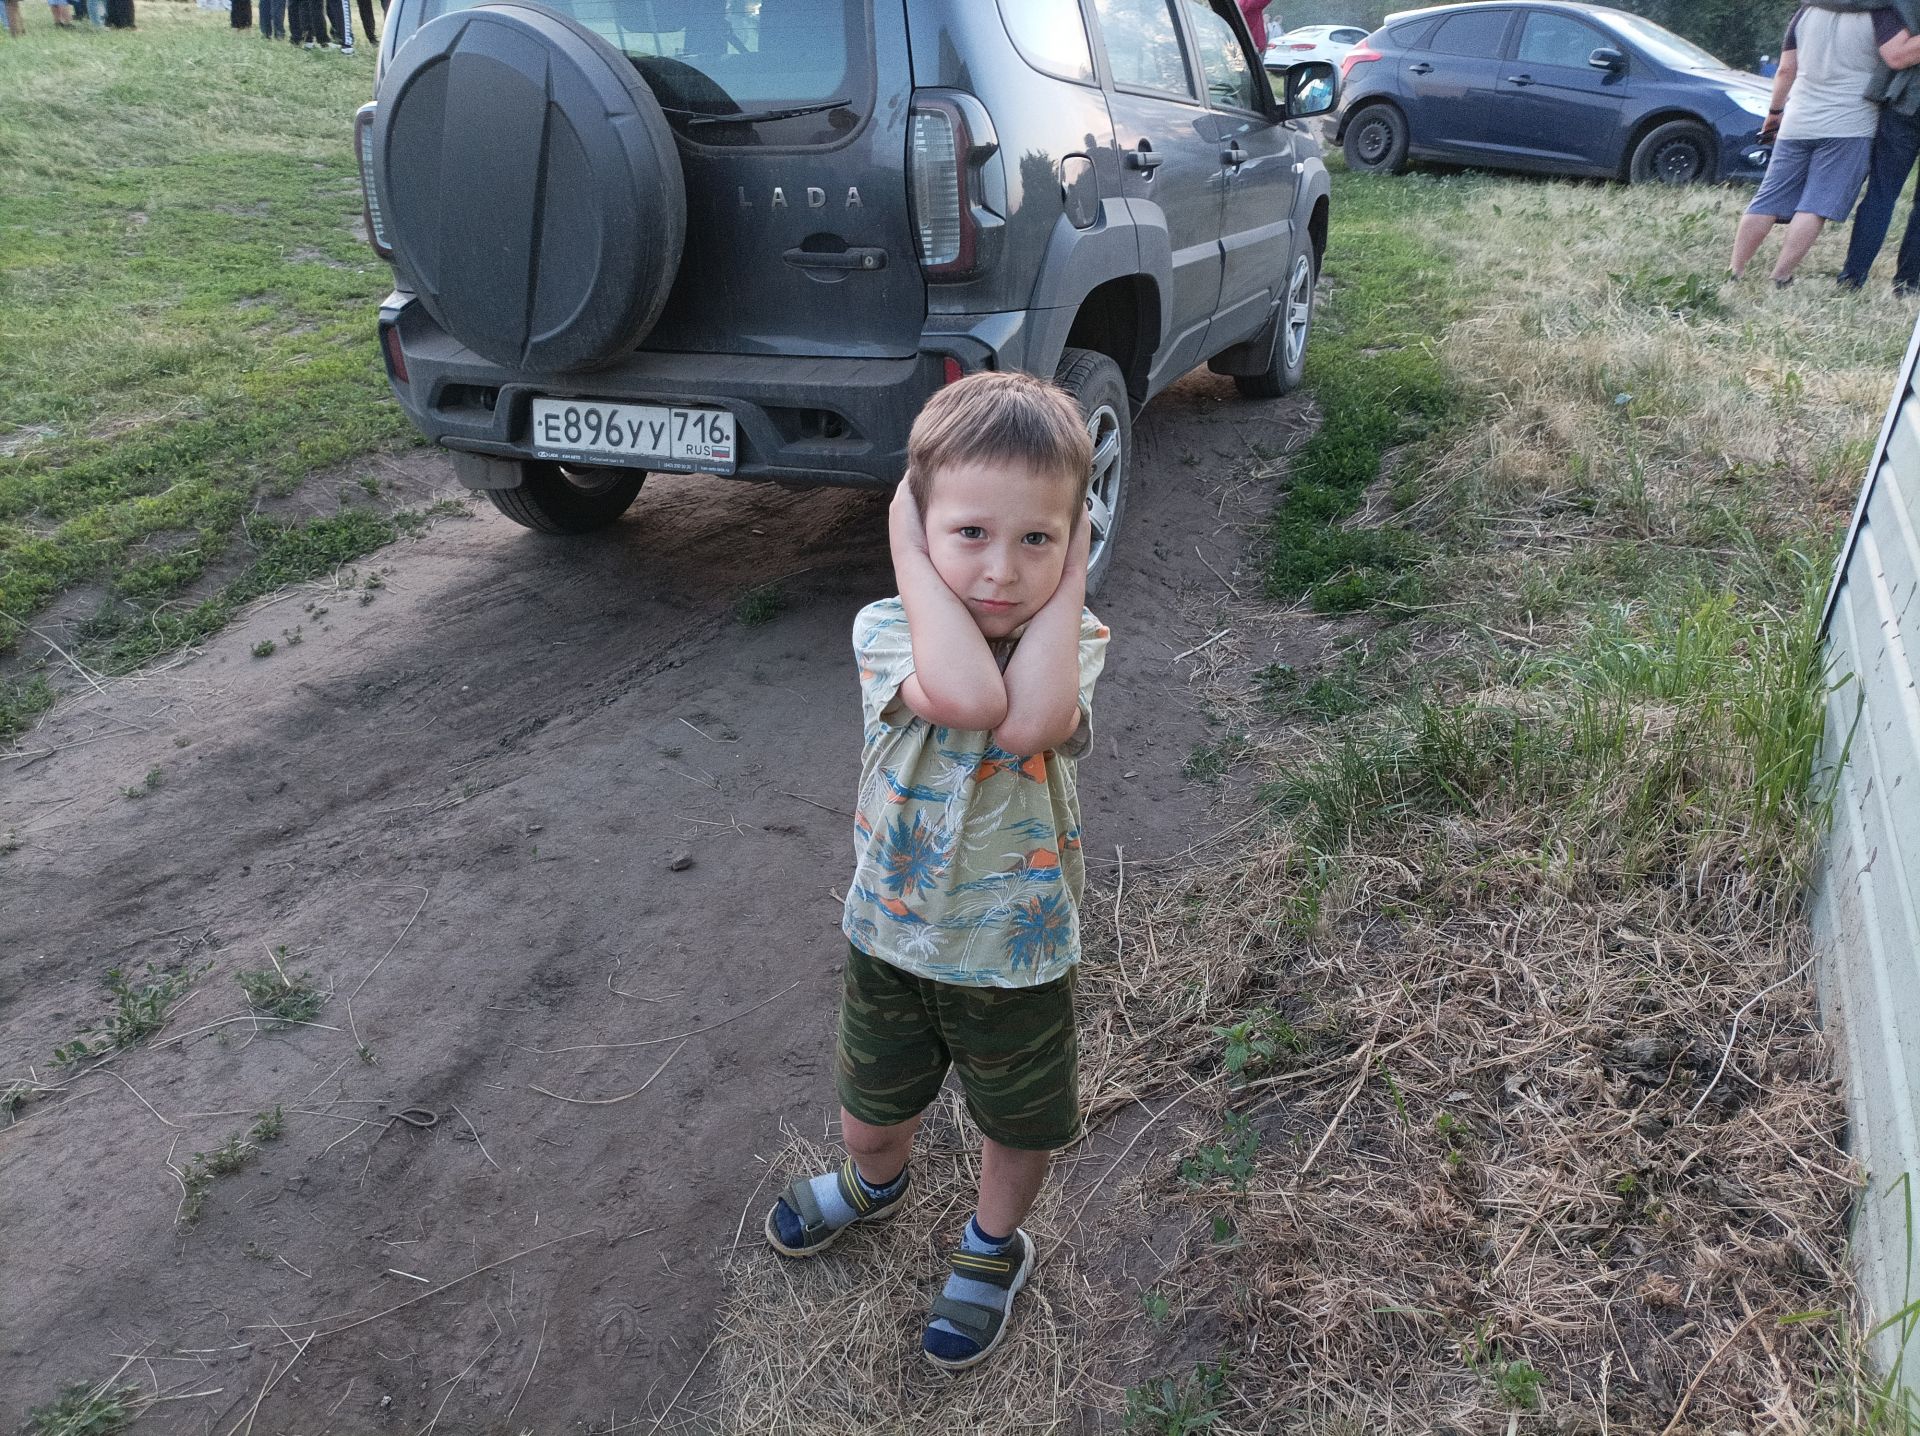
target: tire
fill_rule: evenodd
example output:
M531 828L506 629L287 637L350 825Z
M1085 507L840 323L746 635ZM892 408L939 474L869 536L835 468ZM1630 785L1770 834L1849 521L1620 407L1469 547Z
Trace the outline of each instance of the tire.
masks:
M500 513L529 529L550 534L582 534L603 528L617 521L631 505L647 476L644 471L615 468L592 468L529 460L521 462L522 484L516 488L484 490Z
M1715 152L1714 137L1704 126L1689 120L1675 120L1658 126L1647 134L1634 149L1629 166L1629 179L1634 184L1655 183L1682 185L1704 181L1711 177Z
M1242 397L1267 399L1281 397L1298 388L1304 380L1307 347L1313 322L1317 274L1314 252L1310 244L1294 256L1273 337L1267 370L1257 375L1235 375L1235 384Z
M630 352L655 325L669 297L685 245L686 199L678 146L659 102L623 53L568 16L509 0L456 9L426 23L394 55L379 84L370 142L374 197L385 215L397 275L444 331L497 366L550 373L595 368Z
M1405 117L1390 104L1376 103L1365 107L1349 121L1343 143L1343 151L1348 167L1354 171L1395 175L1402 173L1406 166L1410 135Z
M1088 493L1093 502L1093 533L1088 565L1087 594L1097 594L1112 566L1117 534L1124 516L1132 454L1130 403L1123 376L1112 359L1096 351L1069 347L1063 352L1054 381L1072 395L1085 417L1094 446L1093 470Z

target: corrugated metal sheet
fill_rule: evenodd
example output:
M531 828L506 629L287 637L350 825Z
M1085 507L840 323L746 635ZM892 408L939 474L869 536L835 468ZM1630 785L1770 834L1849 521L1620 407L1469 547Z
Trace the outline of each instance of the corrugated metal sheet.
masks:
M1920 687L1920 397L1914 390L1920 333L1917 326L1836 574L1825 617L1826 652L1835 684L1827 708L1825 772L1837 775L1832 828L1815 886L1812 914L1823 1015L1841 1043L1849 1089L1854 1151L1869 1175L1855 1229L1858 1272L1873 1320L1891 1319L1920 1299L1920 1229L1920 1036ZM1902 1345L1915 1323L1900 1323L1879 1336L1875 1353L1888 1370L1898 1361L1907 1386L1920 1392L1920 1331Z

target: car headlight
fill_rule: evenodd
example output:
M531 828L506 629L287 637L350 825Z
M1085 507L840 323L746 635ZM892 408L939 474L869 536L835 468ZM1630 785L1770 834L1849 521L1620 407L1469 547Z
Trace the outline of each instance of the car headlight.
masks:
M1769 95L1743 90L1727 91L1730 99L1742 109L1757 117L1764 117L1770 109Z

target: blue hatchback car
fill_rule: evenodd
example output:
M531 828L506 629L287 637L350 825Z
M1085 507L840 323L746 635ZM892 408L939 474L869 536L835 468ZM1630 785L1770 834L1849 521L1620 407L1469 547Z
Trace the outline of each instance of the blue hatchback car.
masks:
M1335 130L1351 169L1396 173L1413 157L1490 167L1670 184L1760 178L1771 152L1757 134L1770 102L1768 81L1731 68L1703 49L1643 18L1603 6L1567 3L1501 3L1449 5L1396 14L1344 59L1342 110Z

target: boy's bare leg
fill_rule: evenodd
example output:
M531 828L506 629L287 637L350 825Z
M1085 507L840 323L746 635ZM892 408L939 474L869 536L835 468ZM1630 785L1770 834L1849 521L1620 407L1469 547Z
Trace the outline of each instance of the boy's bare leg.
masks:
M1801 211L1795 215L1788 227L1772 277L1776 280L1790 278L1797 267L1806 256L1824 229L1826 221L1821 215Z
M1003 1238L1012 1235L1029 1213L1049 1171L1052 1153L1011 1148L985 1137L978 1195L977 1222L990 1236Z
M921 1125L922 1118L918 1116L899 1124L880 1126L865 1123L842 1108L842 1126L844 1140L860 1174L870 1186L888 1187L906 1166L914 1136Z
M1731 271L1736 278L1744 274L1747 265L1778 221L1771 215L1747 213L1742 216L1737 228L1731 266Z

